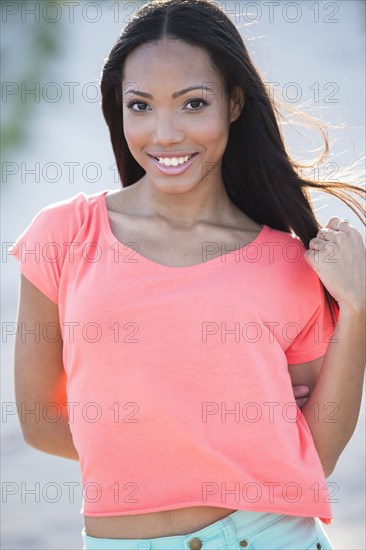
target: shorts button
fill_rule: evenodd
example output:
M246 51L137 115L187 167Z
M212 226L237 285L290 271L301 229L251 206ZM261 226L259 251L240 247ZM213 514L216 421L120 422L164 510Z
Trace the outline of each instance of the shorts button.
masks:
M246 539L242 539L239 544L240 544L240 547L245 548L248 546L248 541Z
M197 536L189 541L189 546L190 550L200 550L202 547L202 542Z
M317 543L316 546L318 550L320 550L322 547L321 543Z

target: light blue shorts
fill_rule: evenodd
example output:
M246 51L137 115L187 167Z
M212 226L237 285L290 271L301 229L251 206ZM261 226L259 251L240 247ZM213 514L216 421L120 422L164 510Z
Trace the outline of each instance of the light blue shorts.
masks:
M241 550L304 550L332 550L333 548L321 522L318 518L283 515L271 513L244 511L238 510L204 528L186 535L171 536L147 539L121 539L99 538L86 535L85 526L81 532L84 544L83 550Z

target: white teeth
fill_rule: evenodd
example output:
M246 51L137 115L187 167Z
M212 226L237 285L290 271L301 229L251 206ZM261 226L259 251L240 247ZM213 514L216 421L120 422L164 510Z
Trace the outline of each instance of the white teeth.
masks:
M159 163L160 163L166 166L177 166L186 162L194 155L187 155L189 156L182 157L162 158L158 158Z

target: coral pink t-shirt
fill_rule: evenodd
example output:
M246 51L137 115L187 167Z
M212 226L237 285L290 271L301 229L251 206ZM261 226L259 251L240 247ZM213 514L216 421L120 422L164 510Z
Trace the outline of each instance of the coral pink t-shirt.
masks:
M201 505L302 516L319 517L325 524L332 521L331 501L322 467L309 427L295 400L287 364L308 362L324 355L334 330L319 278L303 257L305 247L296 236L264 225L253 243L234 251L222 249L221 257L209 258L220 243L206 243L208 256L199 264L183 267L162 265L139 254L135 243L120 244L113 234L109 223L105 195L109 189L90 194L80 193L42 208L14 244L11 252L20 262L20 271L52 301L58 305L63 342L63 360L67 378L69 424L80 461L83 488L81 512L88 516L113 516L144 513Z

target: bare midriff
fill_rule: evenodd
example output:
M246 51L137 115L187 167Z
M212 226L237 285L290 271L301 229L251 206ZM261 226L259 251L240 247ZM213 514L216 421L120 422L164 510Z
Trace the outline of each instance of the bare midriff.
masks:
M203 528L223 518L236 511L235 509L207 506L196 506L156 512L121 516L96 517L92 516L84 516L85 530L86 534L93 537L102 538L112 538L133 539L154 538L188 534Z

